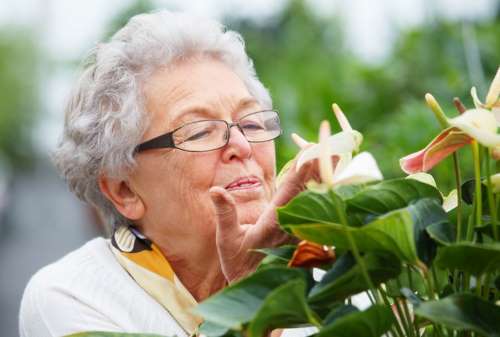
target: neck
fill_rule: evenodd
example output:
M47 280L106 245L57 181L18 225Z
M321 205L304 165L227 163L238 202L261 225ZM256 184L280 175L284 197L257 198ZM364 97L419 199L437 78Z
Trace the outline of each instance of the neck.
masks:
M227 283L222 271L220 264L216 247L213 240L200 240L199 238L192 244L185 244L181 246L188 248L184 249L178 244L170 244L167 242L156 242L156 243L172 267L181 282L198 302L203 300L224 287ZM200 241L208 243L205 245L200 245Z

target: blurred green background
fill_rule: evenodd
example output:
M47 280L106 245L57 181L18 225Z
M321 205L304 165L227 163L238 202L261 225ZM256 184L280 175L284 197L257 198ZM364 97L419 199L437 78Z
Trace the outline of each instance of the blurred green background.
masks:
M390 26L390 42L386 33L360 43L349 35L347 12L351 18L361 14L363 1L336 1L352 11L323 11L316 1L284 0L260 7L261 12L246 15L244 2L214 1L195 1L200 12L215 16L232 29L242 34L261 80L270 90L276 108L280 111L285 133L277 143L278 169L299 151L289 137L294 131L311 141L317 141L317 129L322 119L329 119L335 131L339 129L331 111L331 103L337 102L349 118L353 127L365 134L362 149L373 153L386 178L404 176L399 167L399 158L422 148L439 132L439 126L424 101L425 93L430 92L437 98L449 116L457 114L451 102L455 95L471 108L470 88L475 85L483 98L500 62L500 1L496 0L411 0L425 10L414 14L424 16L409 25L396 22ZM22 291L29 278L37 269L79 246L93 236L102 234L93 213L70 194L50 164L49 157L62 128L64 100L78 74L78 66L85 54L97 41L107 38L135 14L160 8L177 9L181 2L143 0L113 1L106 11L101 11L99 1L89 1L86 6L95 6L95 14L100 26L86 23L83 30L96 31L92 40L68 53L64 40L58 38L61 28L76 37L83 32L70 24L77 21L79 8L71 1L39 1L36 6L43 15L25 23L9 11L8 5L2 5L8 24L0 25L0 267L2 274L0 281L0 324L6 329L5 336L17 335L17 312ZM431 172L445 193L454 187L451 161L447 160ZM472 171L469 149L460 150L464 176L470 176ZM398 1L369 2L372 9L402 6ZM380 45L386 52L376 55L362 54L364 43L372 47ZM455 5L468 15L447 16ZM365 22L358 20L356 26L373 25L373 31L378 32L377 22ZM481 4L486 15L474 15L474 9ZM62 20L68 26L55 25L51 20ZM56 27L54 31L43 30L47 25ZM21 9L20 13L34 11L27 7ZM58 8L58 15L47 15Z
M421 148L438 133L438 126L423 100L425 92L432 92L450 116L456 113L451 103L456 95L468 106L472 105L469 93L471 86L476 85L483 96L500 62L500 7L496 1L491 9L494 19L482 20L447 20L430 14L421 25L399 31L388 54L382 61L370 62L362 59L352 52L342 27L342 18L335 15L319 15L303 0L289 0L280 11L266 20L253 20L240 15L223 15L222 20L228 27L241 33L245 39L249 55L253 58L258 74L265 85L270 89L276 108L281 112L286 135L278 141L278 169L298 151L289 138L290 132L297 132L308 140L315 141L319 121L329 119L338 131L331 110L331 103L337 102L349 118L353 126L364 134L363 150L372 151L386 177L402 176L397 159ZM0 100L2 107L0 118L0 162L4 170L28 169L40 154L35 153L32 134L37 121L44 118L44 107L40 107L43 83L34 79L56 65L74 69L79 64L80 58L61 61L47 59L40 51L36 39L36 32L15 27L0 31ZM146 0L138 0L111 16L102 38L108 37L126 22L132 15L158 8L154 3ZM449 164L445 163L432 172L444 190L452 188L452 178L449 173ZM469 154L462 150L463 161L467 167Z

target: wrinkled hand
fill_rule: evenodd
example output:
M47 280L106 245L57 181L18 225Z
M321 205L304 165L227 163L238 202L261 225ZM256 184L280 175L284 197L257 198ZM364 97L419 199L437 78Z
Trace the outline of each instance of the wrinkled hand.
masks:
M216 243L222 270L228 282L236 281L254 270L262 258L262 254L250 251L251 249L275 247L296 240L279 228L276 217L276 208L284 205L305 189L305 183L312 179L317 180L319 176L317 162L311 162L304 164L298 172L295 166L296 160L287 172L270 203L260 216L255 224L239 224L237 210L233 197L224 189L220 187L214 187L210 189L210 195L214 204L217 218L216 235Z

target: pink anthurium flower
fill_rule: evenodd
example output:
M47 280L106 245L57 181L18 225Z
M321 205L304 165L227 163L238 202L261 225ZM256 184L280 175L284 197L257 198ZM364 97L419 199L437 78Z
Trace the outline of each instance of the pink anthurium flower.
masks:
M484 105L478 98L476 90L473 86L471 93L477 108L465 111L464 113L454 118L447 118L441 113L443 124L450 126L445 129L423 149L400 159L400 165L403 171L409 174L428 171L448 156L459 149L475 140L480 144L484 146L492 149L493 157L500 157L500 135L496 132L500 123L500 67L489 89ZM431 102L437 104L431 95L427 94L425 99L432 98Z
M462 131L454 127L452 127L444 130L423 149L400 159L400 165L403 171L408 174L413 174L419 172L425 172L431 169L445 158L460 148L468 144L472 141L472 138Z

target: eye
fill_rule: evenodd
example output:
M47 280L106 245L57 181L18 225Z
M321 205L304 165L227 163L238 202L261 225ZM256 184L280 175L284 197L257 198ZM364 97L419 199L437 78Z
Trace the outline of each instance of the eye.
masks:
M262 124L258 122L252 121L246 121L240 126L243 128L247 130L252 130L250 131L257 130L263 130L264 128Z
M184 141L184 142L193 141L199 140L208 136L211 132L211 130L206 129L195 133L187 137Z

